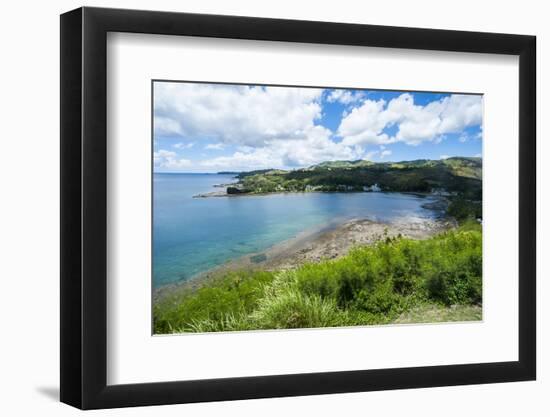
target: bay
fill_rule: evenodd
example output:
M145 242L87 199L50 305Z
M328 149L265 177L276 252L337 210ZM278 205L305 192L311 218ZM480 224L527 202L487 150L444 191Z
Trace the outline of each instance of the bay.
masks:
M412 222L434 217L439 214L422 206L433 198L409 194L372 192L342 193L288 193L231 197L192 198L195 194L218 190L213 185L230 183L236 181L232 175L210 174L165 174L155 173L153 177L153 287L157 287L188 279L228 261L245 255L265 250L306 230L332 225L351 219L365 218L377 221L407 221Z

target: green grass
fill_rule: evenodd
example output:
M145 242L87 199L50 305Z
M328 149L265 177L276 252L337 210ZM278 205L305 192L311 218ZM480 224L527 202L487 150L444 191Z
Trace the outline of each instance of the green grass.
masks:
M396 319L394 323L399 324L422 323L451 322L479 321L482 320L482 307L478 305L461 305L453 306L449 308L436 305L426 305L424 306L416 307L402 314Z
M253 311L262 297L267 284L274 280L274 274L267 272L255 272L241 271L230 273L201 288L194 292L177 293L171 296L165 296L160 302L156 302L153 309L154 317L154 327L155 333L169 333L187 331L198 331L193 328L201 322L210 322L221 323L228 320L232 317L245 315Z
M381 324L396 322L425 322L465 320L477 320L481 317L482 285L482 242L481 227L475 222L466 222L459 228L422 241L402 238L388 239L371 246L358 247L342 258L303 265L295 270L271 272L233 272L196 291L164 298L154 305L154 333L202 332L326 327Z

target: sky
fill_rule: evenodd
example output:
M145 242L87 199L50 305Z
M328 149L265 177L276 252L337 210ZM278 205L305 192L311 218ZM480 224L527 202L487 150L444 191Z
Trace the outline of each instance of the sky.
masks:
M271 168L292 169L307 167L324 161L365 159L376 162L399 161L422 159L440 159L456 156L482 156L482 95L473 95L394 91L310 88L155 81L153 96L153 154L155 172L193 172L246 171Z

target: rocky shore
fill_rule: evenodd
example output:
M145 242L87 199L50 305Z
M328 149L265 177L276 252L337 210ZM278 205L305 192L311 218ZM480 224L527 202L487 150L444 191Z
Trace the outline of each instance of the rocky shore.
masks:
M215 191L204 193L200 193L193 196L193 198L201 198L220 197L226 197L231 196L224 190L217 190L219 191Z
M347 221L343 223L301 233L293 238L275 245L266 251L250 254L228 262L199 275L190 280L161 287L154 291L154 300L174 291L192 291L230 270L255 269L272 270L289 269L294 268L305 263L337 258L347 254L352 247L359 245L368 245L389 237L401 236L413 239L425 239L449 229L456 227L456 222L451 219L411 219L405 218L391 223L378 222L366 219L356 219Z

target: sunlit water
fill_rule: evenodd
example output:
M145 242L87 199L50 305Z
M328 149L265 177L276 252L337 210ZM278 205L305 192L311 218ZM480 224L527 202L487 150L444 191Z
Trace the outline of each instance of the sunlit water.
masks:
M196 194L219 190L214 184L235 182L231 175L199 174L155 174L153 192L153 283L155 287L191 278L197 274L244 255L262 251L303 231L355 218L365 218L382 221L395 221L399 220L414 221L435 217L437 213L421 206L432 198L399 193L296 193L230 197L192 198Z

